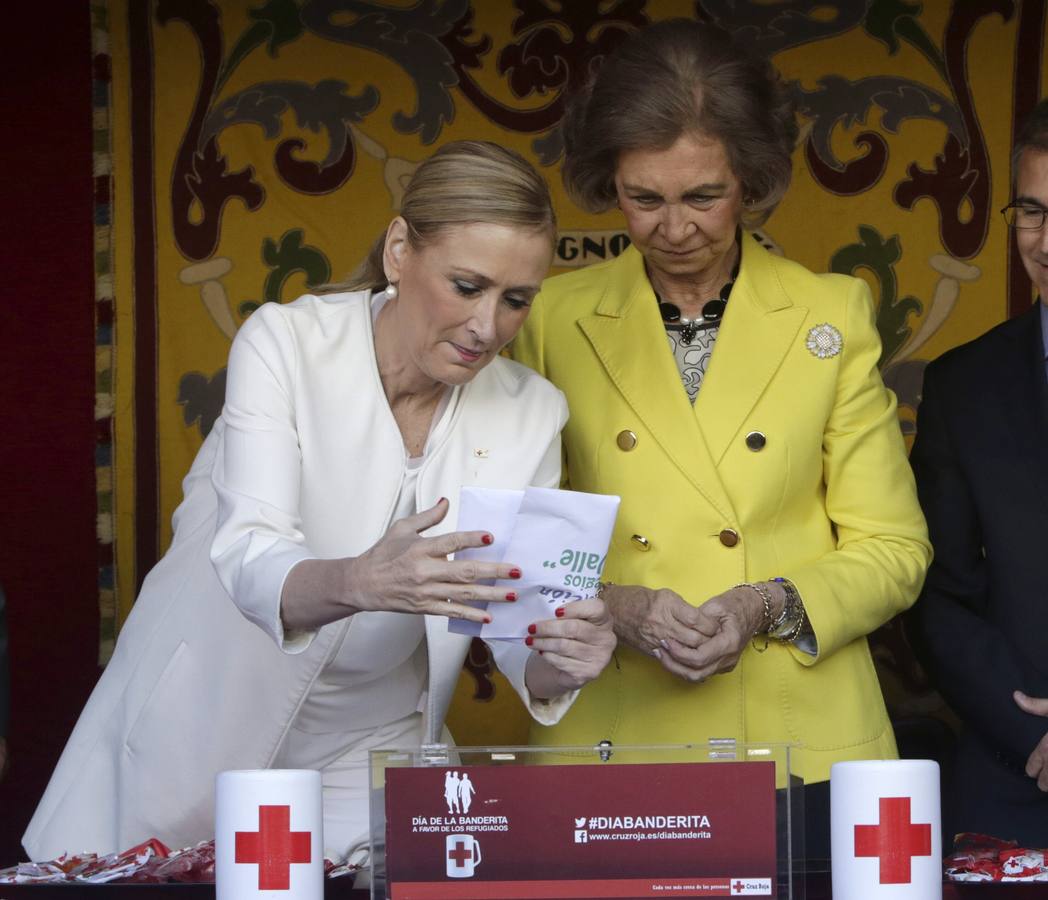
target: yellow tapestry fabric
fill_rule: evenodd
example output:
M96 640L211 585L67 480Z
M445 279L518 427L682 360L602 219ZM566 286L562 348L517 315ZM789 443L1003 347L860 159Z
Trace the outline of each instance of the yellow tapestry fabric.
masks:
M103 658L145 574L170 540L170 516L181 497L181 480L222 405L226 355L237 328L261 302L283 302L351 270L396 211L405 180L420 160L451 139L486 138L517 149L539 165L552 185L562 230L555 266L565 269L609 257L627 246L619 215L587 216L572 205L560 184L561 141L557 126L567 94L629 30L675 15L717 22L775 60L797 101L801 127L791 191L762 232L767 244L814 270L854 273L869 280L878 302L885 380L899 394L904 430L911 431L924 363L1029 305L1030 289L998 210L1009 201L1009 148L1017 123L1044 91L1045 0L778 2L731 0L257 0L109 0L96 9L111 62L112 275L99 288L112 296L112 344L99 344L99 426L111 432L113 453L99 468L99 540L112 552L113 568L102 581ZM451 721L459 741L510 742L523 737L521 712L479 643L467 663ZM903 705L920 702L920 685L890 625L876 644L883 674Z

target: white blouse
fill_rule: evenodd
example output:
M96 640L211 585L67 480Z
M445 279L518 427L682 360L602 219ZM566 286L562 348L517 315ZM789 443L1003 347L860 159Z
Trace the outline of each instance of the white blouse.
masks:
M425 635L425 621L422 616L392 612L365 612L355 614L343 639L315 681L292 726L293 730L313 735L329 735L336 742L339 734L349 738L362 729L368 730L400 720L422 709L428 673L428 662ZM406 457L401 486L392 522L417 514L416 488L419 474L433 446L438 446L454 418L461 391L456 385L445 393L435 412L422 456ZM384 292L372 296L371 307L372 321L376 320L386 301Z

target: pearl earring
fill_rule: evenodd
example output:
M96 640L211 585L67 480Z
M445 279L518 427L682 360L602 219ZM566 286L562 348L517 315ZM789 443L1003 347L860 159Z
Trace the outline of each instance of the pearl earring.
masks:
M385 290L386 300L393 300L397 298L398 294L398 289L396 283L390 281Z

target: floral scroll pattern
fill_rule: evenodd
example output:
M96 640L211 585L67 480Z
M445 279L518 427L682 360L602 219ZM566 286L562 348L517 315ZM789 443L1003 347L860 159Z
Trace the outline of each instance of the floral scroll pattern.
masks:
M319 286L350 267L344 243L350 237L359 256L358 218L378 223L396 211L405 181L419 161L444 141L466 137L498 139L530 155L555 182L563 148L559 125L568 99L625 36L651 22L679 14L722 25L778 64L802 124L794 188L828 206L849 202L863 214L821 230L829 251L804 261L809 267L859 275L872 283L883 346L881 372L899 397L902 427L911 434L927 349L987 268L984 253L992 236L993 185L1007 178L1007 155L985 130L977 92L976 37L997 34L1004 63L1015 68L1011 119L1019 119L1036 99L1028 61L1043 54L1045 0L968 0L931 4L908 0L511 0L247 0L143 0L145 10L109 27L128 27L132 47L149 47L150 88L157 115L133 118L133 146L168 148L153 173L150 203L167 211L154 234L136 233L136 252L170 259L151 280L151 266L141 266L133 293L115 300L134 304L137 321L165 340L156 312L190 297L200 330L226 343L260 303L289 301L297 290ZM222 409L225 357L180 366L163 378L154 375L168 355L154 347L155 358L136 360L140 391L152 391L159 404L174 408L192 447L206 434ZM160 69L177 64L192 99L174 115L158 87ZM476 646L467 664L479 700L498 694L488 655ZM1023 296L1024 274L1013 258L1006 276L1011 307ZM761 240L790 247L788 225L773 217ZM822 53L840 45L864 48L861 69L836 64L848 53ZM136 511L159 500L147 491L133 498ZM156 510L142 522L163 520L171 509ZM112 606L112 567L106 571L109 610ZM571 238L584 247L585 230Z

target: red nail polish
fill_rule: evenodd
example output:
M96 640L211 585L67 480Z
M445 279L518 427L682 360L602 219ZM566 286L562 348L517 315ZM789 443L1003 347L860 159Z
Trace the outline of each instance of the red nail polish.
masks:
M505 599L510 602L515 602L518 598L516 592L507 592Z
M484 624L489 624L493 621L492 620L491 616L486 615L483 620Z
M494 540L493 536L489 534L484 534L481 539L483 544L488 545L492 544Z
M534 635L537 631L537 626L534 624L532 624L528 626L528 633Z
M525 638L525 644L528 646L532 646L534 642L534 641L533 637L529 636Z
M563 607L558 607L555 611L555 616L559 618L564 616L565 612Z
M522 571L518 568L512 568L509 573L509 577L514 579L518 579L522 577Z

